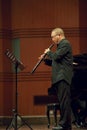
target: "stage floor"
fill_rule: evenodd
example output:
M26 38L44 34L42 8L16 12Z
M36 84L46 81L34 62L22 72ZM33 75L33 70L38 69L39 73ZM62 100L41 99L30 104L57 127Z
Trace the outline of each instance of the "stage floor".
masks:
M52 126L49 127L51 128L47 128L47 125L33 125L30 127L34 130L52 130ZM25 126L21 126L21 127L17 129L19 130L29 130L30 129L31 130L29 127ZM87 130L87 128L75 128L77 127L73 125L72 128L72 130ZM0 126L0 130L6 130L6 126L2 126L1 128ZM14 130L14 128L10 128L9 130Z

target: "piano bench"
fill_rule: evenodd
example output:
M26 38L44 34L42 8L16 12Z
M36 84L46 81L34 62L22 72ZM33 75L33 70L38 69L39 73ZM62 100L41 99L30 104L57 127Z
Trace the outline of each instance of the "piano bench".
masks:
M49 103L51 104L47 104L47 113L48 125L48 129L50 126L50 113L52 110L52 112L54 116L54 126L57 126L57 110L61 109L60 108L58 103Z

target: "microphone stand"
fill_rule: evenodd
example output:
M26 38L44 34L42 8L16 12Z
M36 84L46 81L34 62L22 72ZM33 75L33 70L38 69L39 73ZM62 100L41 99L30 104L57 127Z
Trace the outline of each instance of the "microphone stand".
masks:
M33 130L29 124L25 121L23 119L18 113L18 87L17 83L18 77L17 76L18 68L22 70L25 68L25 67L22 62L15 58L15 56L11 53L10 52L8 49L5 53L6 55L12 62L13 63L15 64L15 84L16 82L15 87L15 109L13 109L14 115L14 116L10 124L10 125L7 126L6 130L8 130L12 127L14 127L14 130L17 130L18 128L18 123L17 125L18 121L17 123L17 117L19 117L23 123L22 126L24 124L28 126L31 130Z

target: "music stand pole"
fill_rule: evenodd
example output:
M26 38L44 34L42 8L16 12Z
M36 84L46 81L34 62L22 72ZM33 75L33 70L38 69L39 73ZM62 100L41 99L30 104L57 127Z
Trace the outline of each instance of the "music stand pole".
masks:
M21 120L26 125L32 130L33 130L31 127L28 123L22 119L22 117L18 114L18 84L17 84L17 80L18 80L17 73L18 72L18 67L20 70L23 70L25 67L22 62L15 58L15 56L12 53L11 54L9 50L6 50L5 54L6 54L6 56L11 60L11 62L15 64L15 82L16 84L15 84L15 109L13 109L13 112L14 112L14 116L11 122L10 126L7 127L6 130L9 130L9 127L11 128L12 126L14 126L14 130L17 130L18 127L17 127L17 118L19 116ZM15 122L13 123L13 122ZM14 124L15 123L15 124Z
M15 101L15 112L13 113L15 113L14 117L15 115L15 130L17 130L17 119L18 107L18 96L17 83L17 76L18 66L18 62L16 62L15 67L15 78L16 82L15 80L16 85L15 89L16 87L15 94L16 92Z

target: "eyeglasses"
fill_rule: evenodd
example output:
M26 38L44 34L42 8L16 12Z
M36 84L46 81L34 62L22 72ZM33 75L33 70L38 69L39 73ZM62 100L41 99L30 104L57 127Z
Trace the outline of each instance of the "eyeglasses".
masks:
M57 34L53 36L50 37L52 38L56 37L58 34Z

